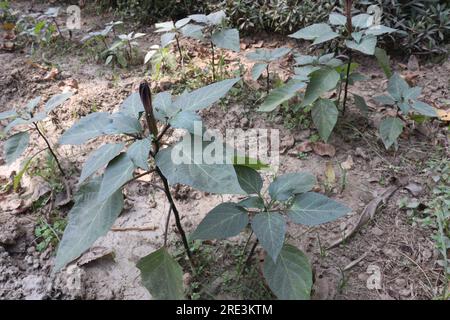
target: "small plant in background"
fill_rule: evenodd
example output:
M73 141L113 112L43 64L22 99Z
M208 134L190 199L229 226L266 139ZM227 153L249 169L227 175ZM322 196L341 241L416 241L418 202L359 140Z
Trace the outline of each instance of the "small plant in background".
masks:
M150 64L151 71L151 75L153 80L158 80L162 74L166 71L174 71L178 66L175 55L172 54L168 46L162 47L158 45L153 45L150 49L145 56L144 60L144 64Z
M16 133L12 135L6 140L4 145L5 159L7 164L10 164L23 154L28 147L30 138L30 135L28 131L34 129L45 142L48 150L54 158L62 175L66 176L65 172L60 163L56 154L41 128L39 127L39 123L47 117L50 112L63 103L72 96L71 92L59 94L54 96L45 103L44 110L45 111L35 112L41 100L41 97L34 98L25 106L23 110L12 110L0 113L0 120L10 120L9 124L4 129L3 133L7 135L11 129L21 126L33 126L27 130Z
M103 30L90 32L81 39L81 42L86 46L90 45L93 43L101 43L104 45L104 49L108 49L108 38L111 31L114 35L115 33L115 27L118 26L123 25L123 21L111 21L105 25L105 27Z
M132 32L128 34L122 34L118 36L119 39L114 42L109 48L102 53L102 56L106 57L105 64L106 65L110 64L114 59L120 66L125 67L130 63L132 63L134 58L133 55L134 47L137 47L138 44L135 40L146 35L143 33L136 33Z
M277 48L272 50L262 49L258 49L254 52L247 54L247 58L253 61L258 61L253 67L251 72L253 80L257 80L261 76L265 69L266 72L267 80L266 91L268 95L270 88L270 78L269 67L271 62L281 59L291 51L291 49L281 47L283 48Z
M36 239L35 241L37 242L36 249L38 252L42 252L46 250L50 245L56 247L60 241L67 223L66 219L59 218L55 218L53 222L49 223L45 219L41 217L39 219L34 232Z

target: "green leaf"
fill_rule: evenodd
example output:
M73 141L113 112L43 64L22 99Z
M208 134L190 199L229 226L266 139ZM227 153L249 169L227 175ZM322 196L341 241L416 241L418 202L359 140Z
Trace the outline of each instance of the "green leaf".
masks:
M256 196L252 196L252 197L247 198L237 203L237 205L246 208L255 208L264 209L264 203L262 199L260 197Z
M387 95L380 95L382 96L377 96L373 97L374 100L379 103L383 105L391 105L391 106L396 104L396 100Z
M195 111L206 108L210 106L226 95L231 88L241 79L239 78L233 78L214 83L196 90L189 93L185 93L180 96L175 100L173 105L178 108L184 111Z
M313 277L311 267L307 258L302 252L292 245L285 244L282 249L275 264L272 259L265 259L263 273L269 287L279 299L286 300L304 300L309 299L313 282L312 279Z
M389 80L387 89L391 96L397 101L401 101L404 96L404 95L410 88L406 81L397 73L394 73L394 74Z
M313 56L305 55L299 55L295 57L296 66L297 65L301 65L299 66L306 65L314 64L318 63L318 58Z
M228 202L220 204L210 211L200 223L197 228L191 236L191 240L199 239L203 240L220 239L225 239L239 234L248 224L248 214L243 208L233 203L226 203Z
M120 112L112 113L111 119L112 117L112 122L104 131L107 133L118 134L116 133L131 134L139 133L143 131L143 129L138 119L134 117Z
M183 272L181 267L175 259L170 255L164 246L156 251L140 259L136 266L140 270L141 274L142 283L151 294L154 299L163 300L184 300L183 279Z
M80 184L97 171L105 166L120 153L124 147L123 143L114 144L116 143L107 143L102 146L98 149L91 153L85 162L79 180L78 184Z
M325 68L315 71L311 74L310 81L306 90L304 99L301 105L306 106L311 104L315 102L322 94L335 88L340 79L340 75L336 70L329 68Z
M262 178L259 173L255 170L247 166L235 165L234 168L236 172L239 183L242 189L249 194L259 194L262 188L263 184Z
M380 136L387 150L394 142L396 142L398 137L399 137L403 130L403 124L401 120L395 117L390 117L385 119L380 123L379 131L380 135Z
M20 118L16 118L10 122L5 128L4 130L4 134L6 134L12 129L17 126L27 124L29 124L29 120L27 120Z
M267 66L267 63L256 63L253 67L251 71L252 77L252 79L256 81L261 75L263 73Z
M374 53L379 65L382 69L387 78L390 78L392 75L392 71L390 65L390 61L389 57L384 49L383 49L376 47Z
M257 49L253 52L250 53L246 55L247 58L254 61L260 61L268 63L269 62L279 59L291 51L291 48L281 47L272 50L264 49Z
M341 14L337 13L332 12L334 13L330 13L329 18L329 23L333 25L345 26L346 25L347 17Z
M423 115L430 117L437 117L437 114L436 109L429 105L423 102L419 101L414 101L412 105L413 110Z
M150 151L151 149L151 143L149 139L141 139L143 140L138 140L136 141L128 148L127 153L128 157L131 159L135 166L141 168L145 170L149 170L148 160Z
M219 47L219 48L231 50L237 52L241 51L240 50L240 46L239 33L237 29L226 29L218 31L212 34L211 40L215 46Z
M232 163L235 165L240 165L245 166L251 168L255 170L259 170L266 169L270 167L269 165L262 162L258 159L250 158L252 157L244 156L237 155L233 157Z
M351 212L351 209L327 197L317 193L312 192L308 192L301 195L297 195L294 199L288 213L291 220L296 223L312 226L321 224L333 221Z
M163 48L169 45L174 39L177 33L169 32L164 34L161 37L161 47Z
M290 80L284 85L271 91L265 100L263 104L259 107L258 111L263 112L271 112L277 107L284 102L289 100L295 96L299 90L305 87L307 85L303 82L298 80Z
M298 173L290 173L279 176L270 184L269 189L269 194L273 200L282 201L288 200L293 195L310 191L316 183L316 178L311 174L307 172L300 172Z
M398 30L382 25L377 25L371 27L364 32L366 33L364 34L377 36L382 35L387 33L391 33L396 31Z
M360 14L353 17L352 18L352 24L355 28L364 29L368 28L373 25L373 16L368 14Z
M105 112L95 112L97 113L92 113L82 118L69 129L62 135L59 141L60 144L65 145L63 144L79 145L92 138L100 136L104 134L104 128L107 128L112 121L109 113Z
M192 38L197 40L204 41L205 41L202 31L204 27L204 26L197 25L193 24L188 24L183 27L180 30L183 35L183 36Z
M409 88L403 92L403 97L406 101L411 100L415 100L420 96L422 92L422 88L420 87L411 87L413 88Z
M33 112L36 107L39 103L41 99L41 97L39 96L31 100L27 103L26 107L25 107L28 112ZM47 103L48 103L51 101L49 100Z
M324 23L320 23L318 24L314 24L305 28L301 29L293 34L288 36L297 39L311 40L315 40L314 44L317 44L326 41L330 40L339 36L339 34L335 33L328 24Z
M281 214L274 212L264 212L255 215L251 223L251 227L262 246L275 263L283 246L286 230L286 223L285 219Z
M0 120L3 120L13 118L18 116L17 112L13 110L11 110L9 111L1 112L0 115Z
M131 115L132 116L138 118L140 114L140 113L144 112L144 107L140 98L140 97L139 93L135 92L136 93L133 93L123 101L119 109L120 112Z
M200 115L193 111L182 111L178 113L168 121L173 128L178 128L185 129L190 133L195 134L195 122L198 122L200 125L202 121Z
M171 147L159 151L156 157L156 163L168 180L171 185L179 183L188 185L200 190L213 193L226 194L245 194L239 184L238 179L230 158L226 155L221 159L218 153L225 152L225 148L222 143L217 141L201 143L201 137L191 136L186 136L182 141ZM205 156L214 152L218 156L213 158L214 163L203 161ZM198 143L194 143L196 139L199 139Z
M154 114L157 120L165 122L171 118L178 112L180 111L181 107L177 107L173 106L172 100L172 96L170 92L164 91L166 92L161 92L156 95L153 99L152 103L154 110Z
M156 23L155 26L155 31L156 33L167 32L171 31L175 29L175 25L174 25L173 21L165 21L167 22Z
M377 38L374 36L365 36L358 44L356 41L350 40L346 40L345 43L348 48L359 51L360 52L369 55L374 55L377 42Z
M367 116L369 111L369 108L364 98L361 96L354 94L353 95L355 104L362 113L363 115Z
M220 11L214 12L206 16L207 20L207 23L211 25L218 25L222 23L226 18L226 14L225 11L221 10Z
M326 142L328 139L333 129L337 122L338 115L338 111L333 101L326 99L320 99L315 102L313 107L311 111L312 118L314 123L317 128L322 139Z
M123 206L123 196L120 190L104 201L98 202L98 194L100 186L100 179L94 179L81 186L75 197L75 203L68 215L68 223L61 241L59 245L55 261L54 272L58 271L68 263L72 261L78 257L92 245L98 238L107 234L122 210Z
M29 142L29 137L30 137L28 132L20 132L11 136L4 144L5 158L6 163L9 164L13 162L25 151L28 146Z
M99 196L98 201L104 201L108 198L123 186L127 182L133 177L133 172L136 167L132 161L126 153L122 153L111 161L106 168L104 173L99 192Z
M18 192L20 190L18 190L23 176L28 169L32 161L33 157L30 157L25 160L23 165L22 167L19 171L14 177L13 182L13 188L14 192Z
M45 110L47 113L50 112L63 103L73 95L73 93L71 92L67 92L65 93L59 94L54 96L49 100L46 102L45 106Z

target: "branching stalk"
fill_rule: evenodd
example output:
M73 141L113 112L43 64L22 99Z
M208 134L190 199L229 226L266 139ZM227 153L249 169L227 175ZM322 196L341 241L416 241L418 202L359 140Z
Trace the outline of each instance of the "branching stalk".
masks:
M212 41L209 43L211 44L212 60L212 68L213 80L214 82L216 78L215 69L215 54L214 45Z
M177 35L175 35L176 43L180 58L180 61L182 69L184 68L184 60L181 47L179 40L179 36Z
M50 152L55 160L60 171L65 178L66 176L66 174L60 163L58 158L56 154L53 150L49 142L43 133L39 128L37 124L38 123L33 122L33 124L37 131L40 136L42 137L46 144Z

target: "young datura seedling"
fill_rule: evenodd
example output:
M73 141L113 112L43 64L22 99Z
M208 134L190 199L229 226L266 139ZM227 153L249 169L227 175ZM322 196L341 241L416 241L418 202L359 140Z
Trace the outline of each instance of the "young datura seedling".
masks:
M0 113L0 120L12 120L5 128L3 132L6 136L14 128L19 127L30 126L37 131L40 136L45 142L49 151L54 158L63 176L66 176L65 172L60 163L56 154L45 135L43 131L39 127L39 123L47 117L50 112L63 103L72 96L71 91L53 96L52 98L47 101L44 107L44 111L36 112L36 110L41 100L40 96L33 99L21 110L12 110ZM28 147L30 138L29 130L25 130L11 135L6 141L4 147L6 164L10 164L23 154Z
M236 164L235 153L226 153L223 163L208 164L195 160L200 152L202 157L210 148L211 141L205 142L200 135L195 137L194 122L202 120L196 111L209 107L223 97L241 79L235 78L218 82L174 98L170 92L161 92L152 97L149 86L145 82L140 85L139 93L134 93L126 99L116 113L96 112L82 118L63 134L59 142L63 144L82 144L91 139L104 135L125 135L128 141L105 144L90 155L83 166L79 182L79 189L75 196L75 203L68 216L68 223L58 249L54 270L59 270L78 257L92 245L96 239L108 232L123 209L123 189L126 184L146 174L155 173L163 185L152 184L153 187L163 191L170 205L167 218L173 215L193 272L197 274L195 256L191 253L189 241L193 239L222 239L236 235L249 225L258 239L251 253L259 242L269 255L266 259L264 272L268 285L278 297L291 299L308 298L312 284L311 268L304 254L293 246L285 244L286 218L298 223L313 225L333 220L348 213L350 209L324 196L310 191L316 183L315 178L307 173L288 174L276 178L269 187L270 201L266 202L262 191L262 179L258 172L247 164ZM170 254L167 245L168 222L162 247L139 261L137 265L141 272L142 282L155 299L184 299L182 268ZM246 194L248 198L238 203L223 203L209 212L189 240L182 226L180 215L169 186L180 183L200 190L220 194ZM161 141L167 135L169 127L185 129L188 133L184 140L162 149ZM175 152L190 161L179 163L172 160ZM191 141L201 141L200 148L195 147L193 153ZM94 175L105 167L103 174ZM142 168L141 174L134 172ZM157 126L162 123L162 129Z

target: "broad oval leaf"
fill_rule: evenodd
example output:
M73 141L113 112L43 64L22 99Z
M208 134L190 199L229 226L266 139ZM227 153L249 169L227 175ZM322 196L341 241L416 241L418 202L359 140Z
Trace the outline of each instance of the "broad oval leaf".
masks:
M374 36L365 36L358 44L356 41L350 40L346 40L345 43L348 48L359 51L360 52L369 55L374 55L377 42L377 38Z
M16 111L15 110L11 110L9 111L1 112L0 115L0 120L3 120L17 117L18 115Z
M34 110L41 100L41 97L39 96L31 100L27 103L26 107L25 107L28 112L33 112ZM52 100L50 99L47 103L48 103Z
M281 48L277 48L272 50L264 49L257 49L253 52L250 53L246 55L247 58L251 60L256 61L268 62L276 60L282 57L291 51L291 48L282 47Z
M265 100L263 104L259 107L258 111L263 112L270 112L272 111L284 102L289 100L295 96L299 90L305 87L307 85L303 82L298 80L290 80L284 85L271 91Z
M256 81L261 75L267 67L268 64L266 63L256 63L253 67L251 71L252 79Z
M151 149L151 143L149 139L143 139L135 141L129 148L128 147L127 154L134 164L137 167L141 168L145 170L149 170L148 160L150 151Z
M384 49L383 49L376 47L374 53L375 56L379 64L387 78L390 78L392 75L392 71L390 65L390 61L389 57Z
M143 129L138 119L134 117L121 112L117 112L112 114L111 118L112 122L108 127L103 130L109 134L132 134L139 133L143 131Z
M229 79L218 82L212 84L193 91L189 93L185 93L180 96L175 100L173 104L175 108L181 109L185 111L195 111L206 108L210 106L226 95L231 88L241 79L239 78L232 78L234 79Z
M286 229L286 223L285 219L281 214L274 212L264 212L255 215L252 220L251 225L252 229L262 246L273 260L276 263L279 254L283 246L285 237Z
M391 97L387 95L380 95L382 96L377 96L373 97L374 100L379 103L383 105L395 105L396 101Z
M211 40L213 44L220 48L225 49L231 50L237 52L241 51L240 50L240 46L239 33L237 29L226 29L218 31L212 34Z
M342 26L346 25L347 20L346 16L343 15L338 13L332 12L334 13L330 13L329 18L329 22L333 25L337 25Z
M161 37L161 47L163 48L167 46L171 43L172 43L177 33L169 32L164 34Z
M215 153L220 154L227 149L221 142L201 142L202 137L193 136L185 136L182 141L171 147L159 151L156 157L156 163L171 185L179 183L188 185L200 190L213 193L226 194L245 194L245 191L240 187L237 176L232 163L232 159L228 159L228 153L221 158L217 157L217 162L209 164L203 161L206 153L202 152L207 148L216 148Z
M328 24L324 23L317 23L319 24L314 24L307 27L301 29L294 33L288 36L296 39L313 40L317 38L322 37L328 34L330 35L334 33L337 37L338 36L331 28Z
M286 174L276 177L269 187L269 194L273 200L282 201L288 200L293 195L310 191L316 183L316 177L310 173L306 172L299 172L297 173L290 173Z
M77 145L82 144L89 139L94 138L100 136L104 134L104 130L112 121L109 113L105 112L95 112L97 113L92 113L82 118L69 129L64 132L59 141L59 143L63 145L66 144Z
M190 133L194 134L197 133L195 129L196 127L195 128L196 123L198 124L200 129L202 129L202 120L200 116L196 112L192 111L182 111L180 112L179 112L169 120L170 125L174 128L178 128L185 129Z
M235 165L234 168L236 172L239 183L242 189L249 194L259 194L263 185L262 179L259 173L255 170L247 166Z
M109 163L105 170L101 184L99 192L99 196L98 201L103 202L118 190L128 181L133 177L133 172L136 167L135 165L126 153L122 153L111 161Z
M324 68L313 72L310 77L310 81L306 90L304 99L301 105L306 106L311 104L319 98L322 94L335 88L340 79L339 73L335 70L331 68Z
M119 154L124 147L124 143L113 144L115 143L109 143L102 146L98 149L91 153L85 162L79 180L78 184L80 184L86 180L86 179L97 171L105 166L113 159Z
M412 105L413 110L423 115L430 117L437 117L437 114L436 109L429 105L423 102L419 101L414 101Z
M356 94L353 94L355 104L362 113L363 115L367 116L369 111L369 108L364 98L363 97Z
M6 126L4 130L4 134L6 134L12 129L17 126L31 123L27 120L20 118L15 118Z
M371 27L364 32L366 33L364 34L377 36L382 35L388 33L396 32L398 30L382 25L377 25Z
M142 284L150 293L154 299L163 300L180 300L184 299L183 280L183 272L181 267L178 263L169 253L164 246L156 251L140 259L136 265L141 273Z
M394 73L390 79L389 80L387 89L390 95L397 101L401 101L404 96L405 92L406 94L410 88L406 81L397 73Z
M357 16L352 17L352 24L355 28L364 29L368 28L373 25L373 21L374 17L372 15L366 14L362 13L364 14L355 15Z
M29 142L29 137L30 137L28 132L20 132L11 136L4 144L5 158L6 163L9 164L13 162L25 151L28 146Z
M262 199L260 197L256 196L252 196L252 197L247 198L237 203L237 205L238 205L245 208L255 208L264 209L264 203Z
M344 205L318 193L308 192L301 195L297 195L294 199L288 213L291 220L296 223L312 226L321 224L333 221L351 212L351 209Z
M385 119L380 123L379 131L380 135L380 136L387 150L388 149L389 149L391 145L395 142L402 132L403 130L403 124L401 120L395 117L390 117Z
M71 92L67 92L65 93L59 94L54 96L49 100L46 102L45 106L45 110L47 113L53 110L57 107L63 103L74 94Z
M162 122L167 122L171 118L182 108L173 106L172 99L172 93L165 91L157 94L153 97L152 103L154 110L154 114L156 119Z
M275 264L272 259L265 259L263 273L269 287L279 299L288 300L304 300L309 299L313 282L312 270L308 259L302 251L291 245L285 243Z
M113 194L104 201L98 201L98 196L100 185L100 179L94 179L81 186L75 197L75 203L68 215L68 223L58 248L53 272L57 272L67 264L78 257L92 245L98 238L107 234L122 210L123 206L123 196L120 190Z
M119 109L119 111L130 115L137 118L139 117L140 113L144 112L144 107L140 98L139 93L135 92L136 93L133 93L123 101Z
M333 129L337 122L338 115L338 111L334 102L328 99L320 99L315 102L311 112L312 117L313 121L319 132L319 134L326 143Z
M191 236L191 239L211 240L212 239L224 239L235 236L241 232L248 224L248 214L243 208L234 203L226 203L228 202L220 204L210 211L200 223L197 228Z

